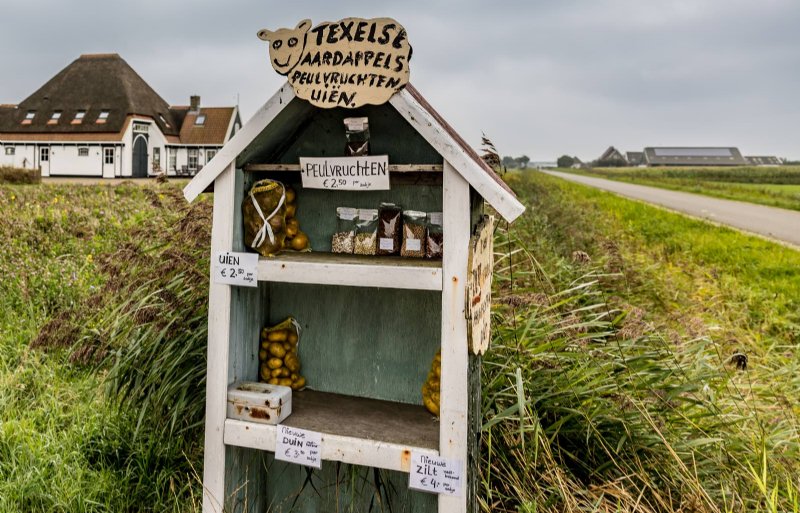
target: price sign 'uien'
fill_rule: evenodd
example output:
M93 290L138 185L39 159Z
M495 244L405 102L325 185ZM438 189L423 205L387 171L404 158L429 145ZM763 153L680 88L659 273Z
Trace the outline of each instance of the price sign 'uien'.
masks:
M269 51L270 62L276 72L287 77L297 96L321 108L345 107L355 108L368 104L379 105L385 103L396 92L403 88L409 81L409 63L412 52L405 29L393 19L387 18L364 19L360 18L349 18L334 22L323 22L312 28L311 20L302 20L296 27L273 30L263 29L258 32L258 38L270 42Z

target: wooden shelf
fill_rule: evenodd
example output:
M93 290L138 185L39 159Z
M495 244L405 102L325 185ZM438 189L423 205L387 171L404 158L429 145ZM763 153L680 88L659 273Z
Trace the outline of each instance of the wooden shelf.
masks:
M322 432L322 459L408 472L410 467L410 454L412 450L432 456L439 456L439 422L421 406L354 397L337 394L307 390L292 393L292 414L284 420L283 425ZM228 445L271 451L275 450L277 428L273 425L260 424L232 419L226 419L224 431L224 442Z
M430 260L413 258L369 256L315 252L303 253L293 253L285 252L272 257L263 257L259 259L258 270L258 281L265 281L314 284L425 290L442 290L442 260Z
M429 172L440 173L443 171L443 164L389 164L389 173L396 173ZM300 172L300 164L257 164L253 163L245 165L244 170L246 172Z

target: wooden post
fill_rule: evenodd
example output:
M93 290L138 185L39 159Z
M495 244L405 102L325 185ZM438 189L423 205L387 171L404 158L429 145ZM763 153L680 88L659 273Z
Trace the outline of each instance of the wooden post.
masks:
M208 349L206 392L206 407L203 509L204 513L222 513L225 497L225 468L224 422L226 417L228 356L229 357L231 302L231 286L214 282L210 273L209 294ZM214 253L218 251L232 251L234 234L235 164L231 163L225 171L216 178L215 186L211 242L212 266Z
M444 245L443 268L442 309L440 421L440 456L462 461L464 465L463 471L466 476L467 454L467 433L468 399L467 395L468 367L467 328L465 313L465 289L467 281L468 248L471 229L469 183L445 160L443 182ZM465 487L462 496L439 495L439 512L462 513L467 511L467 491Z

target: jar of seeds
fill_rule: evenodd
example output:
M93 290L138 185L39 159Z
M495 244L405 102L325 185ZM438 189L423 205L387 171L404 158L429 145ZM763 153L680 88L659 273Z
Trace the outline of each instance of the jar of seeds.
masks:
M378 212L378 244L377 255L397 255L400 251L402 220L402 208L398 205L391 203L381 203Z
M358 216L358 210L354 208L344 207L339 207L336 209L337 223L337 231L333 234L331 244L333 253L341 253L350 254L354 252L356 229L356 224Z
M356 224L356 230L354 244L354 253L360 255L375 255L377 246L378 214L378 210L372 209L359 209Z
M408 210L403 212L402 243L400 252L400 256L407 257L423 258L426 254L426 216L425 212Z
M442 212L432 212L427 215L427 231L426 258L442 258L443 254L443 216Z

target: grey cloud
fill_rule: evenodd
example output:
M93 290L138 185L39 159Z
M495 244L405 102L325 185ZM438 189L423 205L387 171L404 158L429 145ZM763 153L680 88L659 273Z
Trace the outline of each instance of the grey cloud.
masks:
M744 152L800 157L795 128L800 112L795 96L800 87L800 33L795 26L800 16L800 3L792 0L620 0L481 2L364 3L350 0L337 2L214 1L204 0L118 2L46 0L8 3L0 20L0 45L7 48L0 88L0 102L19 102L81 53L119 52L170 104L186 103L189 94L201 94L205 105L232 103L238 92L244 118L252 114L284 80L267 66L266 46L254 36L258 29L291 26L306 16L317 22L351 16L393 16L407 28L414 51L411 80L469 142L478 144L482 130L492 137L503 154L527 154L535 159L552 159L563 152L594 158L610 143L627 150L661 144L738 144Z

